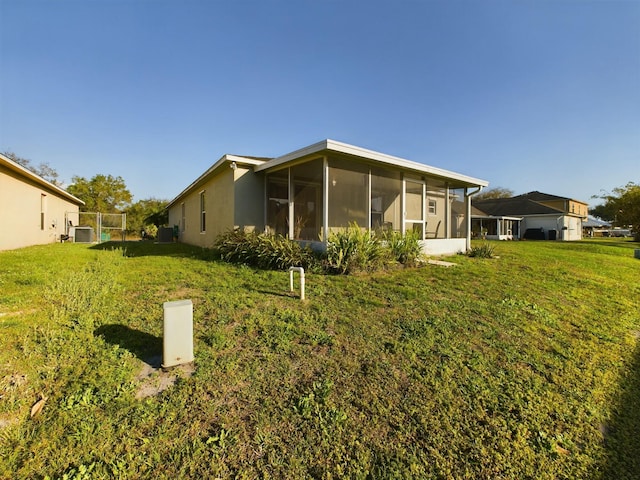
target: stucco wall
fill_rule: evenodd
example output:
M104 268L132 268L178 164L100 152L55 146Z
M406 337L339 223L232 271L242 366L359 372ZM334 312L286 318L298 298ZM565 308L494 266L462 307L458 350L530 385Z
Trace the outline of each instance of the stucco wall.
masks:
M450 239L431 239L420 242L422 248L422 252L427 255L443 256L446 255L454 255L458 253L466 251L466 239L454 238Z
M59 241L60 235L65 233L65 211L78 212L78 206L71 202L61 197L57 193L42 186L0 165L0 226L0 250L6 250ZM41 226L41 213L44 209L44 222Z
M213 244L215 238L220 234L234 227L234 213L235 203L233 183L234 171L230 168L226 168L196 187L182 199L174 204L169 210L169 226L180 225L180 241L190 244L210 248ZM205 194L206 228L204 232L200 232L200 194L204 191ZM185 206L184 228L182 226L182 202Z
M260 174L255 174L252 169L238 167L235 171L234 175L235 179L234 228L239 228L248 231L254 231L263 232L265 228L265 210L264 206L265 198L265 194L264 190L265 186L264 176Z

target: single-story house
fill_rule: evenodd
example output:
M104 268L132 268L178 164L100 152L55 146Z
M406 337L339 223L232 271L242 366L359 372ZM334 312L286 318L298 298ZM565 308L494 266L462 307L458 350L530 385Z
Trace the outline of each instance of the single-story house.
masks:
M169 222L179 233L179 241L210 248L217 236L231 229L276 233L320 249L326 246L330 233L347 227L354 222L366 229L385 229L403 232L411 230L418 234L425 253L437 255L467 251L470 243L471 196L479 192L489 182L333 140L325 140L276 158L224 155L168 204Z
M79 208L84 202L57 186L42 178L4 155L0 153L0 222L3 226L0 236L0 250L9 250L33 245L51 243L60 240L61 236L67 234L67 222L77 223L77 213ZM76 212L75 216L69 212Z
M578 200L534 191L513 197L481 200L475 200L473 204L474 210L472 214L472 231L485 233L487 238L506 239L526 238L528 230L540 238L569 241L582 239L582 222L587 220L588 204Z

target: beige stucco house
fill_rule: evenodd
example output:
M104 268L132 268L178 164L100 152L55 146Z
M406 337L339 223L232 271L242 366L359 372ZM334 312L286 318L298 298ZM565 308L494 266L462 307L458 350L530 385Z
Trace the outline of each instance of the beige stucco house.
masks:
M66 233L65 222L71 221L76 225L79 208L84 202L49 182L0 153L0 223L3 227L0 231L0 250L9 250L33 245L50 243L59 241L61 236Z
M488 185L487 181L332 140L325 140L276 158L224 155L168 204L169 225L177 227L180 241L209 248L220 233L237 228L253 231L277 233L320 249L325 246L331 232L347 227L352 221L367 229L388 229L403 232L413 229L418 235L427 254L447 254L467 251L470 244L471 196Z

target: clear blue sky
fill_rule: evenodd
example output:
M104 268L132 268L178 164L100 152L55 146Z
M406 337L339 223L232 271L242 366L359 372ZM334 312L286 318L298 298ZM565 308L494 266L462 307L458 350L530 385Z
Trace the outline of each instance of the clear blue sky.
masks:
M9 150L36 163L47 162L69 183L73 174L89 178L98 173L122 176L137 200L152 197L171 199L225 153L265 156L279 156L327 137L487 180L491 185L513 189L516 194L537 190L596 203L590 196L640 179L640 1L348 1L286 1L0 0L0 150Z

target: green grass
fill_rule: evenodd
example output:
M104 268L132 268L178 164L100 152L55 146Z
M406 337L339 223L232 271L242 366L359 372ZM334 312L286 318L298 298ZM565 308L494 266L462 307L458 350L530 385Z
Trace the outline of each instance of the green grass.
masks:
M71 244L56 244L0 253L0 478L379 478L543 478L637 479L640 468L640 302L640 260L633 259L634 242L601 239L576 243L540 242L491 243L498 258L451 257L457 267L428 266L355 276L307 275L307 302L288 294L288 274L215 262L207 251L182 245L109 244L96 248ZM163 302L188 298L194 300L195 373L155 397L135 399L142 360L161 353ZM30 408L42 395L48 397L41 413L30 419Z

